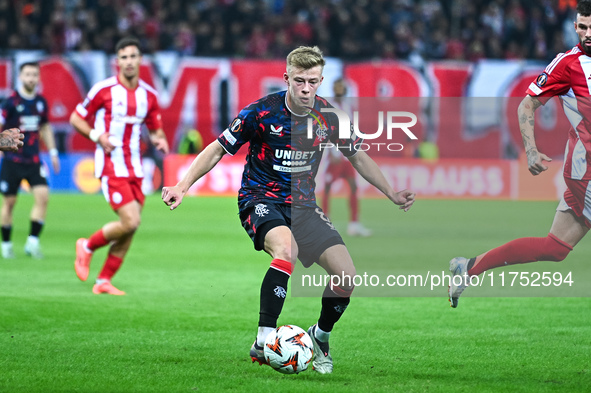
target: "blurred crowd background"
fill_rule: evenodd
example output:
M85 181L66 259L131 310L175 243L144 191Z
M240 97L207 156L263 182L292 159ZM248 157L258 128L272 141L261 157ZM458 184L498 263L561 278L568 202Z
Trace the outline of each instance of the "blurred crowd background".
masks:
M114 43L121 37L131 34L140 37L146 51L175 51L184 55L242 58L282 58L297 45L318 45L327 55L349 60L373 59L430 60L448 59L474 61L484 58L495 59L529 59L548 60L576 44L578 40L573 28L576 0L267 0L61 0L53 1L31 0L0 0L0 55L19 49L40 49L53 54L61 54L71 51L100 50L112 54Z

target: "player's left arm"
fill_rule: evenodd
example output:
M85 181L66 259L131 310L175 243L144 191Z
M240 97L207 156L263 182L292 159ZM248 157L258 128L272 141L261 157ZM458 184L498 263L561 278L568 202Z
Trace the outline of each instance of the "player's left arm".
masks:
M415 201L415 193L407 189L397 192L395 192L389 184L379 167L372 158L363 151L358 151L356 154L348 158L353 166L360 175L371 184L377 188L393 202L397 205L399 205L401 210L408 211Z
M151 143L155 146L155 148L165 154L169 154L169 147L167 139L165 134L162 128L154 130L150 130L149 135Z
M53 129L49 122L47 122L42 124L39 130L39 133L50 155L53 169L56 174L60 172L60 168L59 153L56 147L56 144Z

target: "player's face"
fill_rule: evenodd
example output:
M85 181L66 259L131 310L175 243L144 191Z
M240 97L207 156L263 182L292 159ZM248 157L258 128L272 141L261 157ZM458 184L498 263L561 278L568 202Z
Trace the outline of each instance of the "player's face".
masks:
M577 33L582 47L584 51L587 55L591 55L591 16L583 16L577 13L577 18L575 22L575 29Z
M119 50L117 54L117 64L120 70L120 75L128 79L133 79L139 76L139 70L142 56L138 48L134 44L126 47Z
M19 74L19 78L21 82L23 87L27 92L32 93L35 89L39 82L40 77L39 72L39 68L34 66L25 66Z
M322 66L316 66L310 69L292 68L288 72L284 74L284 79L288 87L288 103L292 109L300 113L305 113L309 111L306 108L314 105L314 99L317 89L321 84L323 79L322 72Z
M342 80L338 80L333 84L333 88L334 96L337 97L342 97L346 95L346 88L345 84Z

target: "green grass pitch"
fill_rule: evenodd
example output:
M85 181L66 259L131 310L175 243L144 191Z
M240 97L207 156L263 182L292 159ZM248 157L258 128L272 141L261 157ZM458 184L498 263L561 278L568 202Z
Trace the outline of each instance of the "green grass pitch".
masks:
M0 260L0 392L417 392L591 392L591 297L465 297L457 310L449 307L444 289L438 297L354 297L349 308L333 332L331 343L335 366L333 375L319 375L309 370L297 376L287 376L251 363L247 353L257 330L259 285L270 261L264 253L256 253L238 220L235 198L187 198L178 210L170 213L157 196L147 197L142 224L126 261L113 283L128 294L122 297L91 294L92 284L107 252L103 249L96 252L88 282L80 282L73 271L74 245L76 238L87 235L115 216L100 196L52 195L42 242L45 260L31 260L21 251L28 231L29 195L21 195L16 208L13 236L17 260ZM383 200L364 201L362 207L363 222L376 233L369 239L345 239L356 261L362 264L365 250L393 247L386 262L404 271L411 266L444 270L451 256L472 256L519 236L546 236L556 204L490 201L418 201L410 212L402 214ZM561 264L539 263L534 268L551 271L569 269L580 287L589 289L591 242L587 237ZM318 319L320 301L311 297L288 297L279 323L307 327ZM334 200L333 216L336 226L343 229L346 223L345 200Z

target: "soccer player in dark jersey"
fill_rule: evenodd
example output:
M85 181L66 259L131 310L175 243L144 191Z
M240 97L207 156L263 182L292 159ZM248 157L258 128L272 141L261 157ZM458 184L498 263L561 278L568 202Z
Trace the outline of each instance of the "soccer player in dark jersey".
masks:
M39 236L44 224L49 196L46 168L42 165L39 154L39 139L41 138L49 152L54 172L59 173L60 165L52 128L48 121L48 115L49 109L45 98L37 93L37 88L40 78L40 66L35 61L21 64L19 71L19 77L20 85L2 105L0 111L0 122L4 129L19 128L24 134L24 145L18 152L5 152L0 173L0 191L4 196L1 213L2 257L7 258L15 258L11 238L13 212L21 180L26 179L30 186L34 198L34 202L30 215L30 232L24 247L25 253L35 258L42 258L39 242Z
M245 107L232 122L228 128L195 159L184 178L176 186L163 188L162 199L172 210L177 208L191 185L213 168L225 154L235 154L243 144L250 143L238 199L240 217L243 226L253 241L256 250L265 250L273 259L261 285L260 308L257 338L249 351L252 360L264 364L263 346L268 333L274 330L286 296L287 284L297 258L307 267L316 262L331 275L354 277L356 270L350 255L337 231L316 203L314 179L321 159L323 143L330 142L341 147L341 152L348 157L356 170L370 183L375 186L404 211L408 211L414 202L414 193L407 190L396 192L391 188L377 165L365 152L356 150L355 145L361 141L350 137L340 139L337 119L324 112L326 122L311 119L331 104L315 94L323 79L322 73L325 61L318 47L299 47L288 54L286 71L283 76L288 90L269 95ZM320 319L308 331L314 343L314 369L320 373L332 373L333 364L329 349L329 334L348 306L354 286L351 281L337 285L328 284L322 297ZM308 136L308 128L315 130ZM307 128L308 120L314 125Z

